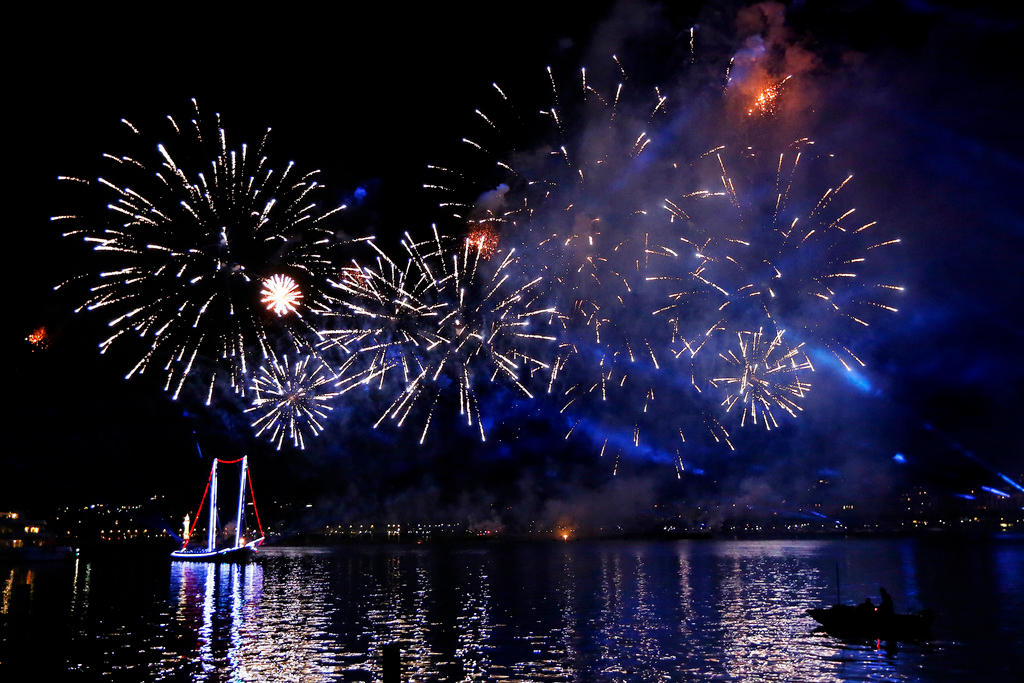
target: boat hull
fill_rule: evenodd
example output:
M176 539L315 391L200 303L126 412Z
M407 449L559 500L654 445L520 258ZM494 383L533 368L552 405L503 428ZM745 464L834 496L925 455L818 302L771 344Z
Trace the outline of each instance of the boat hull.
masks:
M829 608L807 609L807 614L820 623L825 632L834 635L872 640L927 640L930 636L932 617L930 612L885 615L877 610L868 611L851 605L835 605Z
M197 551L191 551L181 550L172 552L170 556L172 561L189 562L240 563L252 562L255 558L257 547L263 540L260 539L239 547L210 551L205 550Z

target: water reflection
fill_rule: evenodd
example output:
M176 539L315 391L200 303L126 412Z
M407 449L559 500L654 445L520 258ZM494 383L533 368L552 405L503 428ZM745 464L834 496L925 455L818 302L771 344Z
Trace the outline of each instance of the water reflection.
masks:
M13 610L20 609L27 612L31 611L34 600L36 572L30 568L11 568L6 573L3 583L3 588L0 594L0 615L7 615Z
M67 634L52 637L66 667L90 678L261 681L380 680L382 647L398 643L406 681L741 680L929 680L970 670L1009 671L997 647L956 628L987 629L1008 644L1021 644L1022 566L1024 546L1002 546L969 554L899 542L844 544L833 542L686 542L495 546L477 549L348 548L336 551L267 550L259 565L144 562L130 570L115 561L86 561L36 576L21 569L0 571L3 618L31 634L31 611L42 624L67 623ZM903 595L919 595L922 604L934 604L965 576L993 576L967 600L945 605L952 612L937 643L887 652L868 643L844 643L817 632L803 610L833 601L837 562L855 591L884 584ZM927 571L940 565L946 573Z
M0 613L5 615L9 612L11 596L13 591L15 576L14 569L11 569L4 581L4 585L0 599Z
M489 562L484 561L468 568L466 584L466 590L462 591L456 625L458 646L455 651L455 662L461 664L463 680L479 680L490 673L492 664L489 653L493 646L490 641L492 636L490 583L489 578Z

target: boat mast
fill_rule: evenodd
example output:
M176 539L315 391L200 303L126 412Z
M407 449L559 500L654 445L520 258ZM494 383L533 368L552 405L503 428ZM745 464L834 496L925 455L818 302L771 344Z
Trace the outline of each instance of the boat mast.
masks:
M216 528L217 524L216 519L217 493L218 488L217 475L217 459L214 457L211 473L211 493L207 550L207 552L213 552L215 548L216 534Z
M242 517L244 501L244 494L246 478L247 464L247 456L243 456L241 466L241 471L239 483L239 490L236 514L235 534L234 545L237 549L239 545L240 533L242 525Z

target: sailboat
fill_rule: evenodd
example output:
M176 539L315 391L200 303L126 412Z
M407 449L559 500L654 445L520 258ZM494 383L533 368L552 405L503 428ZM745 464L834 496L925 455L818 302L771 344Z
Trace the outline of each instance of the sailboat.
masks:
M194 520L186 535L181 548L169 554L173 560L182 561L227 562L247 562L253 559L259 546L264 542L265 538L252 492L252 485L247 463L247 455L235 460L227 461L214 458L206 488ZM241 468L236 514L233 547L216 548L218 522L217 506L218 494L218 464L230 465L241 462ZM199 518L208 493L210 494L209 520L206 547L188 549L188 544ZM253 501L253 509L260 535L258 539L247 541L241 535L245 505L245 497L246 483Z

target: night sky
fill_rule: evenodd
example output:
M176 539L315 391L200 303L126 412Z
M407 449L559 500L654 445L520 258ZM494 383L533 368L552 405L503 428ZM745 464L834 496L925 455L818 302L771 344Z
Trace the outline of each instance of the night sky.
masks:
M481 445L470 430L452 426L423 448L414 433L369 429L377 415L356 401L338 406L325 433L307 451L275 451L255 439L233 405L210 409L189 398L172 403L156 377L122 381L132 355L95 353L106 319L72 313L75 296L51 291L88 256L79 244L60 239L48 216L79 210L55 180L58 174L97 176L102 151L116 152L125 138L121 117L142 123L187 110L190 96L206 111L218 111L235 140L252 140L271 125L271 155L322 170L330 202L351 204L341 227L352 234L398 235L439 221L435 200L422 191L427 165L454 150L493 80L521 92L543 89L546 64L566 72L617 54L632 65L635 78L681 92L687 84L689 27L697 25L699 69L719 71L751 34L737 18L749 3L590 3L577 13L546 3L410 9L347 7L341 14L291 11L276 16L177 9L157 18L76 11L56 16L37 8L19 30L29 36L16 56L9 52L7 226L10 277L8 441L0 467L0 506L141 499L158 492L194 497L208 458L250 453L256 485L276 498L316 501L321 515L343 519L375 514L483 517L509 505L525 516L577 509L595 515L646 507L652 500L715 499L767 503L798 498L823 473L836 481L835 496L881 506L898 488L919 482L949 493L983 485L1007 488L994 472L1024 479L1020 423L1022 323L1020 259L1024 238L1019 192L1024 176L1020 138L1019 19L976 3L877 2L791 3L780 25L765 23L764 38L809 57L791 94L804 114L786 125L829 144L856 175L857 207L903 239L894 277L907 287L898 314L871 330L860 344L869 366L855 377L820 362L806 413L771 435L742 433L735 453L695 444L685 457L700 471L677 480L671 464L626 456L616 475L587 438L566 441L556 406L491 397L493 439ZM50 348L36 351L22 339L40 325L50 332Z

